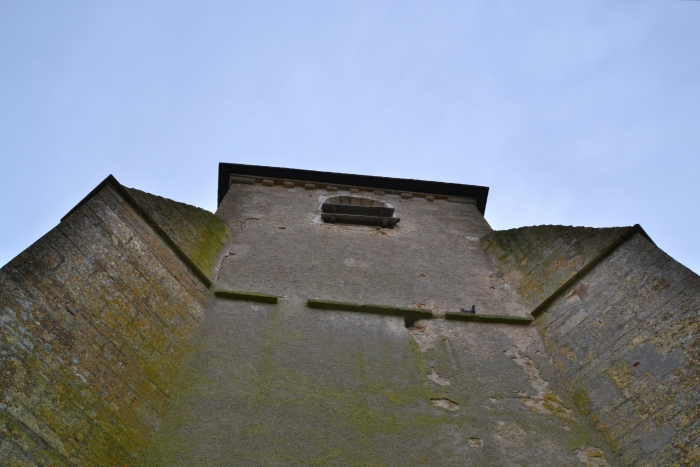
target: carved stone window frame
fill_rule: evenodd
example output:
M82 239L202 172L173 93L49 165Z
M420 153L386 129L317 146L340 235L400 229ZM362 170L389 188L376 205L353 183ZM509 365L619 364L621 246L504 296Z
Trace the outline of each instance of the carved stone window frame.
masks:
M346 195L332 196L325 200L321 206L321 217L324 222L333 223L345 223L365 225L379 226L387 228L393 228L401 219L393 215L396 208L392 205L372 198Z

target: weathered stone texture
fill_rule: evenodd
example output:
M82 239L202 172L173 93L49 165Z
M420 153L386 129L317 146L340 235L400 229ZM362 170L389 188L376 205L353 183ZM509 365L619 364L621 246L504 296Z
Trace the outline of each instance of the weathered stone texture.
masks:
M429 202L422 198L404 199L397 195L370 196L395 206L401 221L394 229L360 225L323 223L320 207L329 195L324 190L311 193L301 188L266 187L259 185L234 185L216 212L234 231L233 240L226 245L217 283L221 288L284 295L382 305L437 307L440 313L476 306L477 313L523 316L529 314L519 297L510 290L506 279L495 277L495 266L479 245L478 239L492 230L473 204L450 203L444 200Z
M0 270L0 465L77 466L140 465L143 449L163 414L178 366L188 348L188 337L202 317L207 291L198 279L112 186L107 185L46 235ZM179 227L189 236L187 223L178 212ZM161 219L167 218L172 206L160 208Z
M638 227L603 229L544 226L493 232L474 204L356 189L352 192L394 204L401 222L393 229L322 222L319 209L330 192L303 183L261 184L250 178L232 186L215 214L122 186L110 176L54 229L0 270L0 466L207 465L449 466L532 465L543 466L700 465L700 278L658 249ZM348 187L338 186L331 193L349 194ZM530 324L532 310L544 311ZM460 312L475 305L475 315Z
M538 306L617 239L627 231L630 227L606 228L594 228L544 225L499 231L495 231L483 237L480 241L485 250L499 262L499 271L516 284L517 292L527 301L531 310Z
M615 457L587 424L582 422L570 397L558 398L556 386L549 384L548 362L535 328L494 324L451 322L440 320L419 321L409 330L401 317L309 308L302 302L288 298L275 305L217 299L208 307L194 342L195 351L186 359L185 373L154 444L153 466L241 465L318 466L498 466L505 465L558 466L581 465L573 451L591 444L605 448L608 465L616 465Z
M324 191L240 183L233 186L217 211L233 230L217 274L217 288L279 295L278 305L214 298L193 338L193 346L151 453L154 465L398 466L619 465L614 453L556 382L535 326L444 320L445 313L474 305L479 313L528 317L528 311L477 241L491 230L474 205L358 192L394 204L401 221L395 229L322 223L319 209L328 194ZM407 308L426 312L416 322L406 318ZM584 463L598 455L605 463Z
M230 233L228 226L216 215L206 210L131 188L125 188L138 203L141 208L148 213L165 232L205 275L212 279L212 272L216 262L218 254Z
M604 432L627 465L700 465L700 289L700 277L671 258L641 235L636 235L598 265L558 298L536 321L562 381L583 412L590 412L598 428Z

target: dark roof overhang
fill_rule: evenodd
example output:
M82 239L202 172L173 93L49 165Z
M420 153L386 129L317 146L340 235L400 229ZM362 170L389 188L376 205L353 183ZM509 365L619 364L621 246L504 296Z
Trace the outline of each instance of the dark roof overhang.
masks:
M219 205L228 191L230 175L238 175L259 178L298 180L314 183L342 186L363 187L380 190L422 193L442 196L471 198L475 199L477 208L483 216L485 210L489 188L482 186L430 181L372 176L318 171L229 163L219 163L218 190L218 203Z

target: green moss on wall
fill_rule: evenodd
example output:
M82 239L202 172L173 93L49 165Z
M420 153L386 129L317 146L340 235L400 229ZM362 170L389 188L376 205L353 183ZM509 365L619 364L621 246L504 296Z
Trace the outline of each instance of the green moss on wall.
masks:
M495 260L501 272L507 275L508 279L516 282L517 291L529 304L533 309L539 305L627 231L630 227L598 228L544 225L491 232L480 240L481 245Z
M572 389L571 394L572 398L575 404L582 413L587 414L591 411L590 407L591 401L589 396L585 389L581 387Z
M151 435L163 412L182 357L188 350L188 337L201 315L207 293L176 254L156 236L111 186L104 186L67 217L53 230L0 270L0 408L0 465L64 466L145 465L141 457ZM182 230L194 235L205 227L210 238L222 239L224 231L212 232L216 225L207 227L206 216L196 213L204 221L195 229L192 222L183 217ZM200 249L210 262L212 243Z
M230 234L230 229L219 217L212 213L196 207L151 194L132 188L126 188L142 209L153 218L156 222L201 271L211 279L217 256L223 245Z

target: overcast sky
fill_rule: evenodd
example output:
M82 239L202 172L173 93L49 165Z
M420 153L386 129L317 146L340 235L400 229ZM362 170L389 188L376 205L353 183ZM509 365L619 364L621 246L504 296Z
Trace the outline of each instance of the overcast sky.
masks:
M123 184L215 211L217 164L222 161L441 181L490 186L486 217L495 230L546 223L597 227L641 224L658 246L695 271L700 273L700 160L700 2L675 0L625 1L334 1L165 1L62 2L0 1L0 266L56 225L63 215L111 172Z

